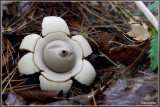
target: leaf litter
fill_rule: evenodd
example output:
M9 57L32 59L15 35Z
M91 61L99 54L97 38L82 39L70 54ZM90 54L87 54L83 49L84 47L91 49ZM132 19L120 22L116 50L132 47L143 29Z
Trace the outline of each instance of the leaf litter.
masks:
M149 68L148 50L150 41L148 40L150 36L149 30L154 27L149 23L145 17L138 15L135 21L135 17L129 21L128 18L129 14L139 11L132 2L115 2L104 2L3 2L3 12L2 25L3 29L2 34L2 40L3 44L2 48L6 62L5 64L3 59L2 72L2 78L3 82L2 89L4 92L2 95L2 103L5 105L158 105L158 71L156 68L154 71ZM19 58L25 54L25 52L19 52L19 47L22 40L27 34L34 33L41 34L41 24L43 17L52 15L58 16L64 18L68 23L71 33L70 37L76 34L81 34L86 37L94 52L86 59L91 62L95 69L97 74L96 78L92 85L89 87L74 80L73 85L70 90L66 95L62 95L60 90L50 92L39 90L39 80L37 78L40 74L36 74L27 76L19 74L16 69ZM8 48L12 48L8 52ZM117 65L112 64L111 61ZM154 15L158 15L155 12Z
M148 39L149 37L150 39L150 36L148 32L148 26L144 23L142 23L142 25L137 23L132 19L130 19L130 22L128 22L132 28L132 30L127 33L127 34L135 39L135 40L140 41L144 41Z

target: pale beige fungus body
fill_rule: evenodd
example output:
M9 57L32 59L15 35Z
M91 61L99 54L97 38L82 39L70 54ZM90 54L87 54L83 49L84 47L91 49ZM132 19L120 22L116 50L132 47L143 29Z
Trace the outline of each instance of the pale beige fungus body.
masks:
M19 73L28 75L41 71L41 74L39 78L40 82L40 86L42 90L49 90L47 91L56 90L62 90L65 95L69 90L73 82L71 79L71 77L75 78L79 82L88 86L91 85L94 80L96 75L95 70L91 64L87 60L83 59L92 53L92 49L87 41L83 36L79 35L74 36L70 39L67 35L71 34L70 33L68 27L66 23L62 18L54 16L48 16L43 19L42 26L42 37L36 34L32 34L25 37L22 42L20 46L20 50L26 50L30 52L28 53L21 58L18 64Z

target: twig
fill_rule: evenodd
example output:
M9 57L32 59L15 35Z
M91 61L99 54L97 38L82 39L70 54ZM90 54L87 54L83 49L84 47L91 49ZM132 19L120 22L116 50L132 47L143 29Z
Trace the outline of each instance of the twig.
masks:
M89 37L88 37L91 41L95 43L95 44L99 49L99 46L96 42L96 41Z
M17 28L15 29L17 30L13 30L12 33L17 31L20 30L25 26L27 27L27 24L31 23L33 21L31 20L26 23Z
M126 68L128 69L126 69L121 73L119 74L123 74L124 73L134 66L141 58L144 54L147 48L149 47L150 43L151 40L149 40L147 44L141 53L137 58L131 65Z
M19 89L23 88L32 87L36 86L37 87L41 85L39 84L34 84L30 85L23 85L16 87L13 88L16 89L21 88Z
M13 73L17 70L18 67L17 67L8 75L7 74L7 78L6 76L2 81L2 85Z
M113 27L117 25L125 25L123 24L111 24L107 25L97 25L93 26L96 28L100 28L103 27L101 28L108 27Z
M103 12L105 11L100 8L98 8L94 6L89 3L86 2L86 4L92 7L92 8L97 10L101 12Z
M104 21L108 22L109 23L113 22L110 20L104 19L106 18L101 17L95 13L90 10L82 4L80 2L79 4L90 13Z
M8 23L8 24L5 25L7 26L11 24L11 22L12 22L16 19L17 15L16 15L12 18L11 19ZM25 14L21 12L23 11L22 10L27 3L25 3L20 9L21 14Z
M22 88L16 89L14 89L15 92L18 91L29 89L37 87L40 87L38 85L34 85L34 86ZM2 93L4 94L8 94L10 92L4 92L6 93Z
M115 4L120 10L128 19L129 21L129 17L126 13L119 5L115 0L114 2Z
M40 24L41 26L41 22L40 22L33 18L29 16L27 17L34 21Z
M92 90L92 94L94 105L95 107L97 105L94 94L93 89L90 90Z
M62 17L68 13L70 12L68 11L65 12L61 15L58 17Z
M59 6L60 5L65 9L74 15L78 17L80 16L78 15L74 12L73 13L71 9L66 7L62 2L58 2Z
M74 87L71 88L74 89L82 91L82 89Z
M145 41L144 41L141 43L137 45L126 45L122 43L115 41L108 41L111 43L115 43L121 45L133 47L136 47L141 45L145 43Z
M111 73L116 71L114 70L109 70L107 71L106 69L106 71L102 77L102 78L99 82L95 84L95 87L97 87L101 84L103 84L107 79L111 79L110 78L113 74Z
M123 36L128 40L132 42L137 42L137 41L133 39L133 40L127 37L125 33L120 31L118 28L118 31L123 34L121 35Z
M8 70L8 68L6 62L7 64L5 57L3 53L2 54L3 59L7 72ZM7 73L8 75L8 72Z
M77 96L78 94L73 91L70 90L70 91L72 94Z
M105 85L100 89L103 93L104 92L106 88L111 82L112 81L115 79L113 78L109 80L106 85Z
M27 17L30 18L31 20L17 28L17 29L12 32L13 34L13 32L21 30L27 27L27 25L33 21L37 22L37 23L41 24L42 23L36 20L37 19L43 16L43 13L42 15L33 19L34 18L31 19L31 17Z
M10 47L13 51L15 54L15 51L11 44L9 40L7 38L6 42L7 41L10 46Z
M81 23L80 31L84 30L83 29L84 19L85 19L83 15L83 19Z
M2 95L4 93L8 85L8 83L9 85L12 78L13 78L16 73L15 71L13 74L6 85L2 91Z
M57 16L58 16L56 11L54 7L54 15Z
M82 8L79 8L81 7L77 5L79 9L82 14L86 19L91 26L95 32L97 32L93 25L92 25L90 21L86 15L83 11ZM88 34L89 34L89 33L88 32Z
M7 48L7 54L8 56L8 51L9 51L11 58L13 62L14 65L14 63L13 55L11 49L15 52L11 44L10 45L10 41L7 39L6 38ZM6 59L8 60L8 58ZM7 62L8 62L9 61L7 61Z
M21 85L27 81L28 79L29 78L26 79L17 85L12 88L15 88Z
M158 21L157 20L150 11L144 4L142 1L134 1L134 2L143 13L152 24L157 31L158 31Z
M6 71L5 73L2 73L1 77L2 75L2 77L8 73Z
M29 78L25 78L23 79L15 80L11 80L11 82L13 82L24 81Z
M9 70L8 69L9 63L7 63L6 64L5 58L2 52L2 55L4 59L6 70L7 71L7 75L9 75ZM12 90L12 87L10 82L8 83L10 87L10 90ZM7 62L8 62L8 47L7 49ZM8 77L7 79L9 79Z
M35 8L33 5L36 3L32 3L31 7L30 5L31 8L25 12L23 16L22 16L17 20L15 22L8 26L8 28L11 27L21 20L31 11L33 11L31 10Z
M153 76L154 75L141 71L137 71L140 73L145 74L149 76Z

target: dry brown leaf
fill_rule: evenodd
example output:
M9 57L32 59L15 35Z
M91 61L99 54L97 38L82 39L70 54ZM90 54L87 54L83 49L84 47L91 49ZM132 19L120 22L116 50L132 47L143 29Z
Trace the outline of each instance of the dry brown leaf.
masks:
M50 98L59 97L57 96L62 96L62 91L61 90L51 91L47 91L34 88L32 89L28 89L20 91L17 91L16 94L20 96L26 100L36 100L40 101L45 100Z
M88 94L80 95L68 98L68 99L58 101L46 104L47 105L55 105L53 106L57 105L55 106L64 105L94 105L93 98L93 94L96 100L97 105L98 104L102 102L103 102L105 101L101 99L105 99L104 98L105 95L99 90L95 90L97 91L94 91ZM37 103L38 105L41 103ZM36 103L33 104L36 105Z
M88 39L88 41L91 46L94 52L95 51L96 51L98 47L103 53L108 53L109 51L109 41L111 41L115 36L115 34L113 33L104 32L100 32L100 33L97 34L99 35L91 35L90 38L92 39Z
M145 23L142 23L142 25L137 23L132 19L131 18L129 23L132 29L132 30L127 33L130 37L132 37L136 40L142 42L140 41L144 41L148 39L149 38L148 27Z
M96 46L94 42L89 39L88 40L88 41L92 48L95 53L98 49L111 59L115 62L120 62L126 65L130 65L137 57L138 56L139 56L142 51L142 49L138 47L134 47L124 46L123 45L116 47L118 46L114 46L114 48L109 42L109 41L113 41L114 39L118 38L118 41L116 42L124 43L128 43L128 41L124 39L120 40L120 37L116 36L114 33L103 32L99 33L97 34L99 35L91 35L90 38L96 42L96 45L97 43L99 47ZM108 68L106 67L110 64L111 64L108 60L103 57L97 56L98 57L91 55L94 57L90 57L92 58L88 60L93 60L92 63L93 66L99 69L99 68L102 69ZM140 62L140 63L142 62L146 62L148 60L146 56L144 56ZM122 38L122 35L121 36ZM113 47L110 47L111 46Z
M38 101L36 102L42 105L51 102L49 101L54 101L54 98L58 98L58 97L62 96L63 92L62 94L62 91L59 90L55 91L47 91L34 88L33 89L29 89L13 92L9 93L7 99L5 100L5 104L8 105L26 105L26 102L29 102Z

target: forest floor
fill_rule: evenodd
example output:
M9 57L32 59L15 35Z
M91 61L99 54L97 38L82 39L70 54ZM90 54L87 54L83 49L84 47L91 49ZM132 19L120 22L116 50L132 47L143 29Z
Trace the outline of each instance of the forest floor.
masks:
M2 104L5 105L157 105L159 100L158 99L158 67L154 71L150 67L150 63L149 55L151 36L151 31L154 27L143 14L135 15L139 10L133 2L2 2L2 62L2 73ZM41 28L42 21L45 16L58 16L64 19L68 25L72 36L79 34L83 35L88 41L91 46L93 53L89 56L86 59L92 64L96 71L96 78L91 86L87 86L76 81L74 81L70 90L67 94L63 95L61 90L50 92L40 90L39 79L39 73L31 75L20 75L17 65L19 60L26 53L19 51L19 47L24 37L32 33L41 35ZM158 11L154 11L153 14L158 20ZM147 7L154 2L144 2ZM132 24L137 23L137 30Z

